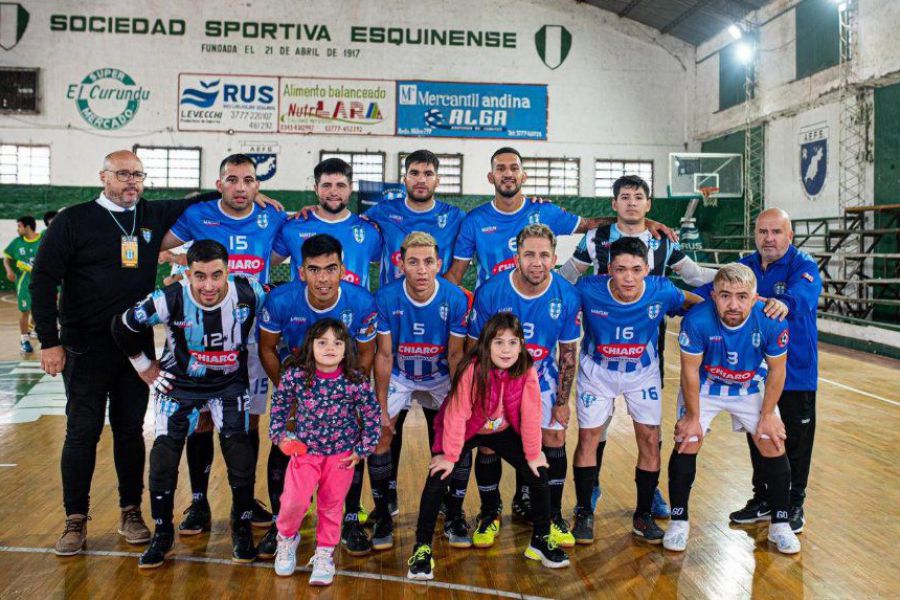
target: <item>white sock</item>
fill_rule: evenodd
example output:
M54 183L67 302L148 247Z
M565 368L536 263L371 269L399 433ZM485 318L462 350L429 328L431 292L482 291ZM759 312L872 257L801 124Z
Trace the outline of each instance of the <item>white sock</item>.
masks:
M27 334L21 334L21 341L29 341L29 334L25 333Z
M333 555L334 549L333 547L323 547L317 546L316 548L316 552L324 554Z

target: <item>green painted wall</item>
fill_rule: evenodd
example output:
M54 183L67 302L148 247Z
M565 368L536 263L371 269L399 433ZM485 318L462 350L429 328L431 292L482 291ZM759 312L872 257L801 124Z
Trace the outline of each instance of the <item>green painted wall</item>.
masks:
M840 63L840 39L838 3L833 0L804 0L795 7L796 39L796 78L800 79Z
M874 204L900 204L900 83L891 86L875 89L874 97ZM875 276L896 278L900 276L900 268L896 261L875 261ZM876 319L900 323L900 308L892 307L879 307L875 312ZM876 249L880 252L891 253L900 252L896 238L883 240ZM884 219L880 219L876 226L887 226Z

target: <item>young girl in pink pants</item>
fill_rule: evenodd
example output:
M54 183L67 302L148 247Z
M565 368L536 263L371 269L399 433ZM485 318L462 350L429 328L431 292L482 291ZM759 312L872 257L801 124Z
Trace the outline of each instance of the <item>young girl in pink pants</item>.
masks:
M346 327L339 321L330 318L317 321L308 331L297 362L287 367L273 396L270 421L270 438L290 459L285 478L280 510L276 524L278 531L275 570L278 575L291 576L296 568L296 552L300 539L298 532L314 493L317 493L317 548L308 564L312 569L310 585L330 585L334 576L333 551L339 540L344 500L352 481L355 465L374 451L380 436L380 408L365 376L359 371L355 347Z

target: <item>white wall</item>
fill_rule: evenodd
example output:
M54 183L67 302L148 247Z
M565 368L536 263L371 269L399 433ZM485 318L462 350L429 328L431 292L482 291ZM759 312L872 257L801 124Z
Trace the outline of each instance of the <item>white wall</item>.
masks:
M695 53L692 46L591 6L568 0L550 3L533 0L491 0L368 2L363 0L242 2L223 0L189 4L170 0L149 4L128 0L115 2L55 3L21 0L32 18L23 37L13 49L0 53L4 65L41 68L39 116L0 116L0 142L9 143L51 144L51 183L57 185L95 185L100 158L110 150L134 145L200 146L204 149L203 184L212 185L220 158L248 141L271 141L280 145L279 173L265 185L270 189L307 189L320 150L381 150L387 152L386 179L395 179L398 152L426 147L438 153L464 153L464 193L487 193L488 156L505 141L325 135L194 133L177 131L178 72L388 79L414 78L470 82L545 83L549 86L548 141L511 141L526 156L572 156L581 158L581 195L593 195L595 158L653 159L658 183L666 184L668 152L683 150L690 139ZM99 67L118 67L151 93L131 123L116 131L100 131L89 126L78 114L74 100L65 98L67 87ZM504 31L516 33L516 49L499 48L373 45L350 42L351 25ZM50 31L50 14L64 14L181 19L187 24L184 36L59 32ZM217 39L204 35L205 22L224 20L327 25L332 41ZM534 37L540 26L564 25L574 36L568 59L554 71L546 67L536 53ZM264 56L266 44L320 48L320 57ZM224 41L238 45L238 55L202 53L201 44ZM344 58L343 50L359 50L359 58ZM338 57L325 57L327 48L337 49ZM256 53L244 54L245 45Z

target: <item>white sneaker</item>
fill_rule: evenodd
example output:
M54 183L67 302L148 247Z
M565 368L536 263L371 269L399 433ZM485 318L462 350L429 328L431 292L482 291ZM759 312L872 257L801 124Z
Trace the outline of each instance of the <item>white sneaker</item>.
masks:
M310 559L306 566L312 566L312 572L309 579L309 584L313 586L326 586L331 584L333 580L335 572L335 567L333 559L333 549L327 549L317 548L316 552Z
M276 574L280 576L292 576L296 568L296 552L300 539L299 532L291 537L284 537L279 533L277 536L277 548L274 560L274 569Z
M681 552L685 550L689 536L690 526L688 521L675 520L670 522L669 526L663 537L663 547L668 550Z
M793 532L789 523L776 523L770 525L768 529L768 541L776 544L778 551L784 554L798 554L802 548L799 540L795 533Z

